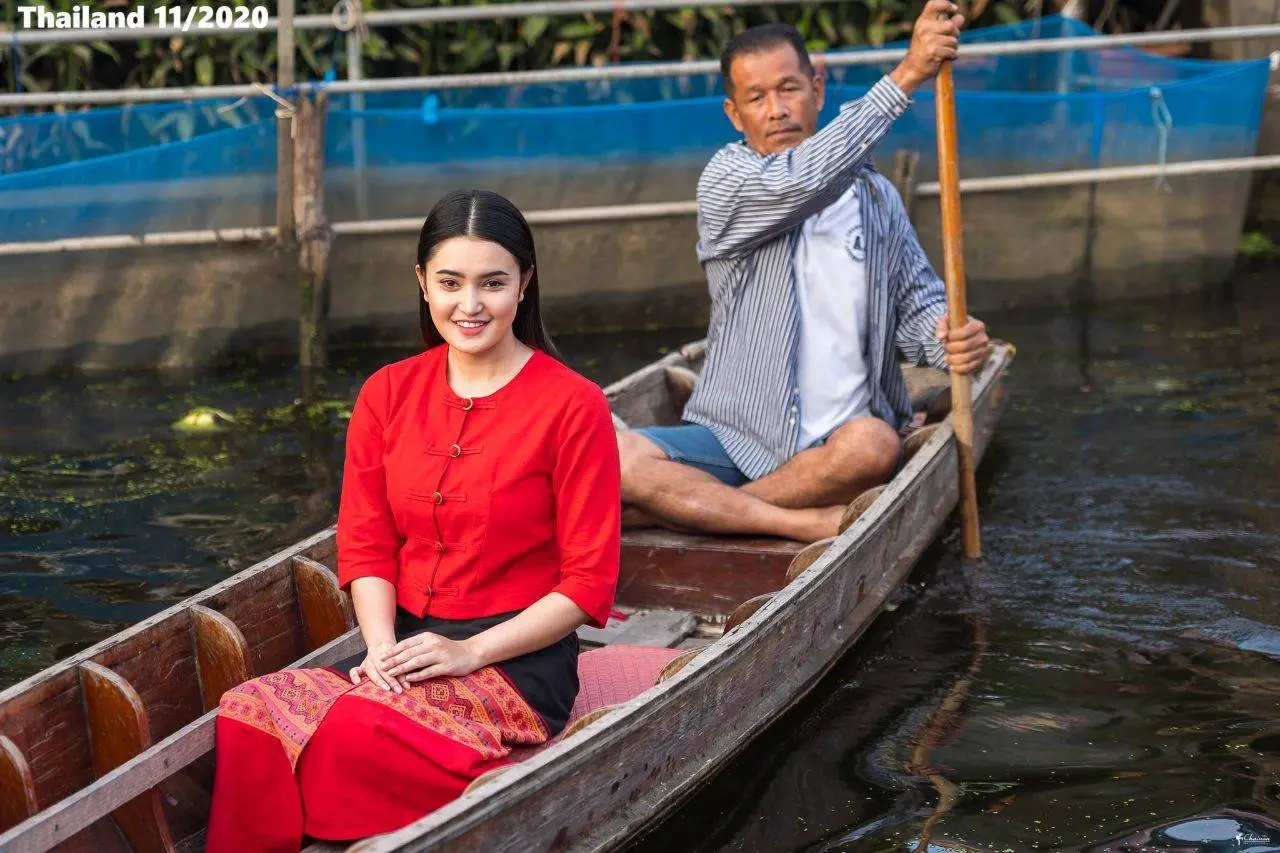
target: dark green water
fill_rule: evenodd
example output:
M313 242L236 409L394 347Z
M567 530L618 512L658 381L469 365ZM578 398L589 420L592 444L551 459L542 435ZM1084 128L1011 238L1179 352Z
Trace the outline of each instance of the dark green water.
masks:
M921 829L940 801L935 784L909 770L913 753L957 799L932 825L932 850L1091 850L1151 826L1229 806L1280 820L1280 305L1280 268L1243 273L1230 290L1210 296L1064 312L987 317L995 333L1018 344L1016 397L980 473L986 562L962 566L953 533L929 550L900 604L821 685L678 813L635 846L642 851L881 851L919 849ZM296 380L286 368L249 368L227 375L166 383L151 377L9 382L0 389L0 684L10 684L331 522L335 506L344 408L363 376L394 353L347 355L328 389L335 405L300 413L291 408ZM677 332L638 339L582 338L564 341L572 363L602 382L622 375L697 332ZM182 437L168 424L197 404L217 406L241 423L212 437ZM937 712L948 696L958 705L949 716Z

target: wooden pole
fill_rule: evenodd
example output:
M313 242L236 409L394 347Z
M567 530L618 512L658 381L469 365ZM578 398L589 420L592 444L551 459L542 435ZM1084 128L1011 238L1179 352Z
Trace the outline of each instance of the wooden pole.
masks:
M297 223L299 260L301 271L299 329L299 362L303 375L303 397L310 399L315 370L323 370L327 365L328 318L330 298L329 266L332 232L325 214L324 191L324 149L326 96L322 93L314 97L306 96L298 98L295 135L293 214Z
M951 62L945 62L940 69L936 84L937 136L945 278L950 328L960 328L968 322L959 176L954 82ZM959 460L961 522L964 556L975 560L981 556L979 520L974 471L972 401L970 376L952 372L952 416Z
M276 209L277 243L282 246L291 243L294 237L293 160L293 116L286 111L277 111L277 190ZM277 66L276 84L281 96L294 100L285 92L295 84L294 0L278 0Z
M367 160L364 117L365 97L363 93L352 93L351 98L351 108L356 113L352 125L352 142L354 163L356 220L361 221L369 219L366 179L365 173ZM348 79L354 81L363 80L362 45L360 35L363 28L357 25L345 34L348 65Z

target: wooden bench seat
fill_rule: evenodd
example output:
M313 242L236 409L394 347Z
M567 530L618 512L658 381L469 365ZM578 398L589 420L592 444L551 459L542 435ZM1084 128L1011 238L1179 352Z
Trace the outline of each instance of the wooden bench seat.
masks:
M781 588L785 583L786 571L794 555L805 547L804 543L776 538L740 537L716 537L674 532L660 529L624 530L617 599L635 607L677 607L702 615L727 615L743 601Z

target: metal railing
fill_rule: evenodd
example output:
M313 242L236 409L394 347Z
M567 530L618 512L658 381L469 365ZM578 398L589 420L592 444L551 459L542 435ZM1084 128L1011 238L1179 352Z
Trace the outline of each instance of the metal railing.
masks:
M623 64L528 71L424 76L372 80L316 81L299 83L281 93L326 91L333 94L449 89L654 78L718 73L718 60L694 60L686 61ZM1095 51L1127 46L1140 47L1184 43L1280 38L1280 24L1115 35L1103 35L977 44L962 47L961 58L981 58L1067 51ZM262 85L233 85L155 89L138 89L53 93L0 94L0 107L26 107L60 105L90 105L181 101L212 98L240 98L262 94ZM901 60L906 54L906 48L885 48L822 55L828 68L882 64Z
M1280 169L1280 155L1262 156L1043 173L962 179L959 184L962 195L1066 187L1184 176L1237 173ZM114 235L35 242L0 244L0 257L5 256L162 247L262 242L276 239L277 228L266 226L136 235ZM695 201L653 203L531 211L525 217L531 225L568 225L695 216L697 209ZM341 222L331 225L334 235L375 235L418 232L423 224L421 217ZM941 188L936 182L921 182L916 189L916 197L937 197Z
M354 94L359 102L363 93L655 78L719 73L716 59L502 72L291 84L291 73L280 86L248 85L0 95L0 107L62 106L178 101L270 95L282 104L279 200L276 226L138 235L116 235L0 245L0 255L32 254L141 247L246 242L275 238L291 233L291 168L285 168L290 106L284 98L306 93ZM292 0L283 0L280 14L293 25L279 30L282 47L291 42L294 29L396 25L618 10L758 5L769 0L554 0L354 14L349 0L339 3L349 14L343 21L336 15L291 17ZM964 45L961 58L980 58L1071 51L1089 51L1181 43L1280 38L1279 24L1104 36L1100 35ZM1150 177L1248 171L1280 168L1280 157L1256 157L962 180L961 191L971 193L1110 182ZM528 214L533 224L562 224L693 215L695 203L685 202L537 211ZM829 68L894 63L906 55L904 46L828 54L822 57ZM334 234L375 234L417 230L418 220L363 220L333 224ZM73 41L74 30L55 33L0 33L0 42ZM356 166L359 173L364 161L362 140L356 139ZM349 59L359 60L358 39L348 39L349 53ZM918 194L936 195L937 185L921 184ZM117 34L92 31L94 40ZM358 61L352 61L349 71L359 77ZM1280 63L1279 51L1271 57L1273 69ZM278 21L272 18L268 30L278 29ZM144 38L144 31L134 30L125 32ZM362 216L367 205L360 202L356 207ZM814 0L784 0L802 3Z

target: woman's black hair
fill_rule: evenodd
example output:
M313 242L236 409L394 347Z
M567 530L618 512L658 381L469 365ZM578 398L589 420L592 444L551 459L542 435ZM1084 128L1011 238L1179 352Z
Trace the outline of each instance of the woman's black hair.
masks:
M545 327L541 314L535 246L531 229L519 209L502 195L486 190L454 191L440 199L428 215L421 229L417 251L417 263L425 272L428 259L440 244L454 237L465 236L492 242L501 246L517 260L521 275L533 270L519 306L512 326L515 337L528 346L541 350L559 360L563 360ZM418 295L421 334L425 345L429 348L445 342L431 318L428 305L420 289Z

